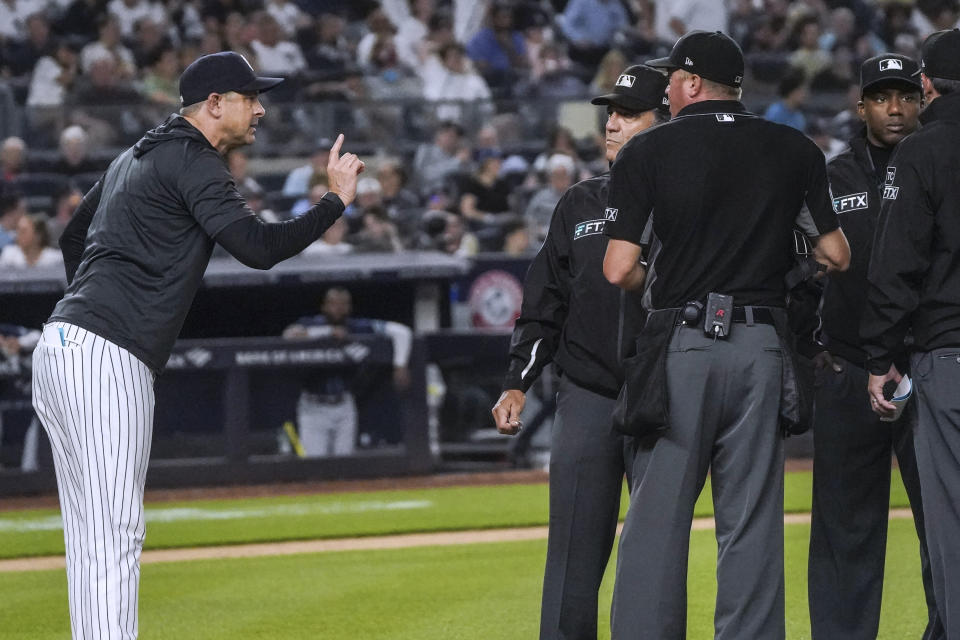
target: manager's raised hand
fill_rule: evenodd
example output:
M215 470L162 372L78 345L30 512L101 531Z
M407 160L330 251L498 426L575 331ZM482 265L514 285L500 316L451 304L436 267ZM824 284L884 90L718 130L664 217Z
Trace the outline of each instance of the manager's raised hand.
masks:
M364 171L366 165L354 153L346 153L341 156L340 152L344 139L344 135L340 133L330 149L327 170L330 191L338 196L342 201L344 206L348 206L354 199L356 194L358 175Z

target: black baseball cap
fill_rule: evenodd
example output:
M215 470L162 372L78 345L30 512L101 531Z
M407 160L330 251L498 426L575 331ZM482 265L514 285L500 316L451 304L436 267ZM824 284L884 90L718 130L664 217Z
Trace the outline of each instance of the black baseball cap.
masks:
M904 85L913 90L922 91L922 87L919 77L919 65L914 59L900 54L886 53L868 59L862 63L860 73L860 82L861 94L872 88L876 88L881 85Z
M181 105L185 106L206 100L210 93L222 94L232 91L240 93L261 92L267 91L282 82L284 78L274 77L258 77L249 62L240 54L230 51L225 51L202 56L190 64L182 73L179 80L179 88Z
M669 111L669 102L665 93L668 82L666 75L662 72L646 65L633 65L624 70L618 77L613 92L592 98L591 103L595 105L612 105L636 112L641 112L656 109L663 111Z
M678 69L682 69L712 81L729 86L741 87L745 67L744 58L741 48L733 39L719 31L712 32L695 30L684 35L677 41L668 57L651 60L644 63L648 66L672 71Z
M937 78L949 80L960 80L960 30L952 29L933 33L925 40L921 48L922 61L920 71L929 78Z

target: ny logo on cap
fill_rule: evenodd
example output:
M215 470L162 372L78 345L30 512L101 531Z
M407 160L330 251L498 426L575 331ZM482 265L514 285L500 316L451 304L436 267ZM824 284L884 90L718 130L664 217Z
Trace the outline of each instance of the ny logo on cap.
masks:
M897 59L884 59L879 61L879 65L880 71L897 70L902 70L903 68L901 60Z
M693 66L694 64L690 57L685 57L685 64L689 66Z
M621 74L616 82L616 86L619 86L631 88L634 86L635 80L635 76L626 74Z

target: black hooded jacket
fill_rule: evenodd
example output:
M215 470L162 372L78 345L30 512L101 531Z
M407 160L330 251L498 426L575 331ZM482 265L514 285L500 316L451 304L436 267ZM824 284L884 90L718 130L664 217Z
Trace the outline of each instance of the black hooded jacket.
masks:
M948 347L960 347L960 179L960 93L937 97L919 116L924 128L901 141L887 169L883 198L868 274L867 303L861 325L861 339L870 359L867 367L872 374L881 375L886 373L907 332L912 328L915 351L927 351Z
M114 160L100 181L87 193L60 240L69 285L49 320L73 323L126 349L157 373L164 368L210 258L215 240L246 265L263 270L303 250L329 227L343 211L343 204L335 194L328 194L302 217L282 223L266 224L252 212L238 192L223 157L192 124L179 115L173 115Z
M860 320L866 300L866 281L873 237L879 215L883 191L883 178L877 181L878 170L870 153L865 128L850 141L848 149L828 163L827 170L833 204L841 226L851 247L851 262L847 271L832 273L827 279L821 307L822 343L831 352L861 366L865 366L866 354L860 346L859 330ZM880 176L885 167L880 167Z

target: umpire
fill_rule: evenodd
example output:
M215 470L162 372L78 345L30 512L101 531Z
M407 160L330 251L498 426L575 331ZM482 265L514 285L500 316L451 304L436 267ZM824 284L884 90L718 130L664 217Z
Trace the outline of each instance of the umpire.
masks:
M816 258L829 270L846 269L850 250L831 206L823 154L803 133L749 114L739 100L745 60L737 43L720 32L692 31L678 40L668 57L646 63L670 71L668 92L673 120L627 143L611 169L606 232L610 238L604 262L605 277L622 288L643 292L643 300L650 313L637 341L638 355L627 363L626 379L648 393L640 414L659 404L666 408L658 423L629 421L623 426L641 440L635 457L631 499L620 543L611 623L613 640L685 638L687 559L694 505L711 470L718 548L715 626L717 639L777 639L785 636L783 546L783 453L780 417L789 407L781 403L782 380L794 371L787 345L784 277L793 265L793 227L798 226L813 240ZM646 269L642 264L641 237L652 215L653 231Z
M860 346L859 325L866 298L866 279L871 247L883 193L888 161L898 142L916 130L923 97L918 63L898 54L884 54L865 61L861 68L861 98L857 110L865 126L850 142L849 148L827 165L834 207L852 248L850 270L828 277L821 305L821 343L827 347L814 357L819 381L815 397L813 496L808 582L812 637L816 639L875 639L879 627L889 507L892 449L896 454L904 484L909 496L920 543L921 564L929 617L924 639L944 637L935 604L925 539L919 480L913 442L913 411L893 422L881 422L858 392L867 383L866 354Z
M341 135L333 146L328 164L331 191L301 218L278 224L265 224L244 204L223 158L231 149L254 142L257 123L264 114L258 95L278 84L282 79L257 77L248 62L237 53L223 52L199 57L182 73L179 84L183 108L114 160L101 180L87 193L61 239L69 285L45 327L34 355L33 402L53 447L64 530L71 625L74 638L136 638L138 631L139 558L145 536L143 493L152 435L155 378L164 367L205 270L216 241L248 266L265 269L305 248L339 217L354 196L362 163L353 153L340 157Z
M540 639L596 639L598 592L615 538L624 473L629 455L622 435L613 431L610 418L621 382L622 335L635 335L643 316L642 308L631 298L624 302L622 292L604 279L601 266L607 242L604 232L609 173L576 183L565 192L554 211L547 237L526 276L521 314L513 332L509 367L501 396L492 411L500 433L516 434L527 391L549 361L554 360L561 373L551 445L549 535L542 601ZM664 73L638 64L627 68L619 77L612 93L593 98L592 104L607 106L606 157L611 163L625 142L635 135L669 118Z
M867 304L861 326L861 337L868 356L868 393L875 413L889 416L895 406L884 398L883 384L902 378L893 360L911 329L914 341L909 362L918 417L914 443L926 518L926 540L930 558L936 602L948 639L960 638L960 464L960 252L960 51L960 30L936 32L924 42L921 81L928 105L919 118L924 127L901 142L887 169L881 211L868 274Z

